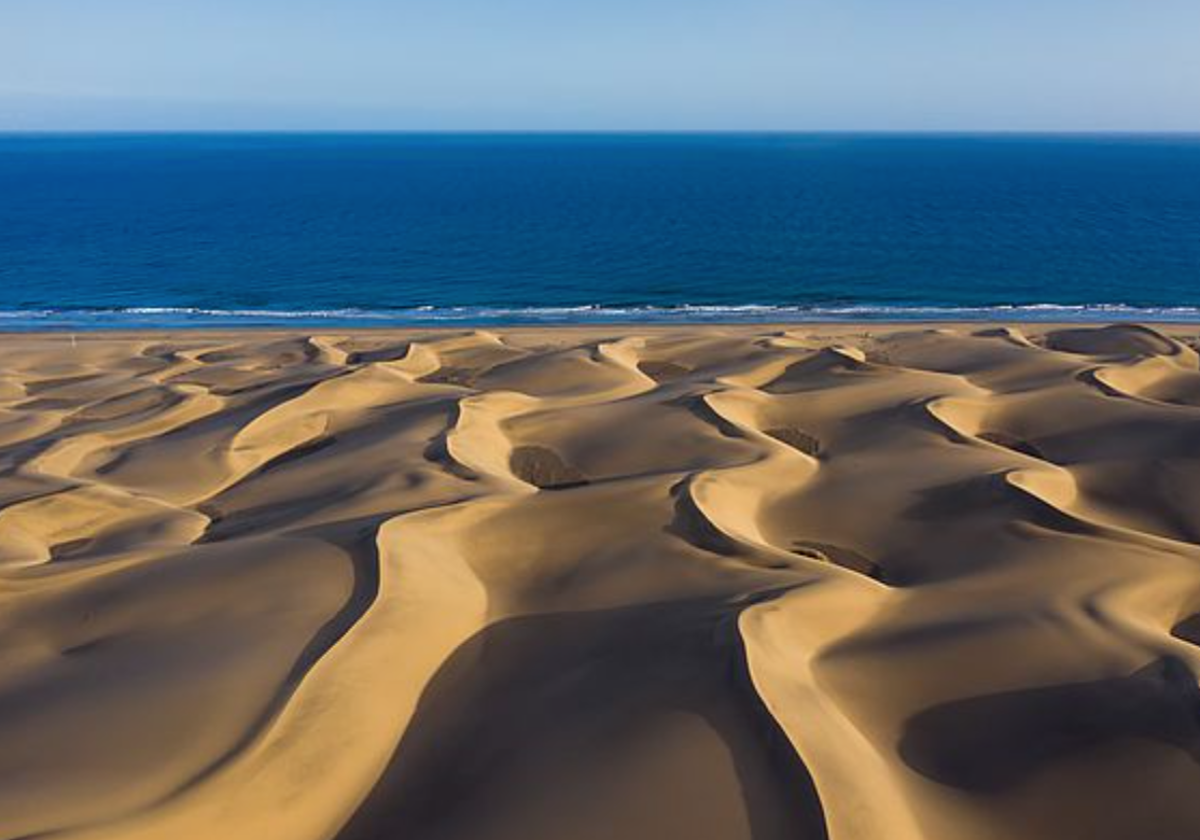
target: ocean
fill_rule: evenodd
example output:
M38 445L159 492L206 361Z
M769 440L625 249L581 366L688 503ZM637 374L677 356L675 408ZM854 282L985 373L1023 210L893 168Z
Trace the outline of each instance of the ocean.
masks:
M1200 321L1200 136L753 135L130 134L126 135L0 135L0 329L206 326L569 323L600 321L766 321L950 319Z

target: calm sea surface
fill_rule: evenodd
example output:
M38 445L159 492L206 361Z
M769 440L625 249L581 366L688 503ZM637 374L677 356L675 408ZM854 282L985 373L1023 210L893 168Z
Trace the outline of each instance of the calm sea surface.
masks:
M0 136L0 328L290 323L350 324L635 320L768 320L906 318L1127 318L1200 320L1200 138L766 135L216 135Z

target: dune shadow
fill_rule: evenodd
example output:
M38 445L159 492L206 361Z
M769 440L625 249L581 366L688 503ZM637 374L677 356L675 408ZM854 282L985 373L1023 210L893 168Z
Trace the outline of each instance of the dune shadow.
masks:
M976 434L977 438L993 444L1040 460L1051 461L1035 443L1000 430L981 431Z
M1172 634L1181 639L1196 645L1200 645L1200 612L1181 621L1172 628Z
M962 520L970 517L995 518L1002 515L1009 521L1023 520L1047 529L1073 534L1092 534L1095 527L1057 508L1040 498L1016 486L1001 472L970 476L953 482L923 489L917 492L916 501L905 510L903 515L912 521L935 522L951 517Z
M383 840L387 838L508 838L498 813L571 812L565 780L602 779L588 808L606 814L605 836L639 840L672 835L658 833L676 817L658 812L645 822L631 817L628 803L603 782L639 770L621 762L627 746L654 750L659 724L675 712L689 713L704 720L728 750L754 840L827 838L821 805L809 774L751 684L735 617L754 600L705 599L578 613L561 613L505 619L484 629L458 649L431 680L389 765L359 810L337 836L339 840ZM714 778L700 760L662 782L678 786L694 775ZM657 809L654 784L638 788ZM709 804L698 795L691 804L702 810Z
M736 541L731 538L714 523L708 517L696 502L691 489L695 477L689 476L671 486L670 493L673 499L673 515L671 521L664 527L664 531L685 541L703 550L724 557L733 557L743 553Z
M1151 328L1136 324L1112 324L1104 327L1083 327L1054 330L1046 333L1040 342L1045 349L1081 355L1133 357L1142 356L1173 356L1178 354L1179 348L1170 338Z
M975 792L995 792L1008 788L1048 764L1116 739L1148 739L1179 748L1200 765L1200 688L1188 667L1179 659L1166 656L1125 677L1004 692L949 702L918 713L907 722L898 749L907 765L936 782Z
M299 652L278 688L256 718L237 741L178 790L162 801L194 788L213 776L246 750L285 707L306 675L362 618L379 595L379 565L376 536L387 516L368 516L341 522L336 527L320 529L299 529L292 536L322 540L346 552L353 576L349 595L341 607L322 624Z

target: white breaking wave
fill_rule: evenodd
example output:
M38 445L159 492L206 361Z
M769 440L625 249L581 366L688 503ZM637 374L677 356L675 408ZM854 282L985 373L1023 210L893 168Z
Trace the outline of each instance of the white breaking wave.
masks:
M671 306L632 305L488 306L418 306L390 309L339 308L304 310L150 306L101 308L0 310L0 324L9 329L66 327L84 329L148 327L256 326L278 324L301 324L354 326L458 324L583 323L623 322L662 323L698 321L711 322L922 321L1153 321L1200 322L1200 306L1138 306L1120 303L1063 304L1043 303L965 306L942 306L911 304L778 305L774 304L683 304Z

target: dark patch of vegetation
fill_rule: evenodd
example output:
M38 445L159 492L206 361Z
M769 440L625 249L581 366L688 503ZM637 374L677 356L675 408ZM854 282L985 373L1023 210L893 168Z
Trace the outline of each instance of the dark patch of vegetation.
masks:
M796 555L821 562L839 566L881 582L886 582L885 570L880 564L848 548L825 543L807 541L803 542L798 541L793 544L792 551Z
M691 372L689 368L669 361L653 360L638 361L637 368L644 374L659 383L677 380L687 375Z
M778 427L764 430L765 434L805 454L815 458L821 454L821 444L818 438L794 427L787 427Z
M464 387L469 387L474 384L475 372L469 369L452 367L442 367L435 371L419 378L418 382L429 384L443 384Z
M521 446L513 449L510 458L510 468L516 477L540 489L549 490L558 490L588 484L588 478L576 468L564 462L558 454L549 448L538 446Z

